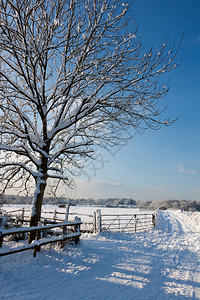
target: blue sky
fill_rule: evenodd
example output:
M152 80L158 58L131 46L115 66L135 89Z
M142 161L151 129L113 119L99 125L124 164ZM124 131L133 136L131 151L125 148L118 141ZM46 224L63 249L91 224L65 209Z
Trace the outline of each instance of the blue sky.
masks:
M168 74L170 81L170 90L165 99L165 103L168 108L166 113L173 118L179 117L173 126L156 131L148 130L142 135L138 135L125 146L117 149L116 153L97 152L97 162L86 165L85 174L75 180L77 188L76 197L83 198L129 197L143 201L150 200L183 199L200 201L200 17L200 0L194 0L135 0L133 7L135 22L138 26L144 46L148 49L152 46L157 47L168 35L170 44L178 44L183 32L185 34L178 57L183 60L180 66Z

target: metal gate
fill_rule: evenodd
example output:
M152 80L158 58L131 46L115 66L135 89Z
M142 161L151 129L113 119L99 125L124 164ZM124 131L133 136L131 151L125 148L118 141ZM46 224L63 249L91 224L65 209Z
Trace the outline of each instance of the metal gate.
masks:
M155 225L155 214L133 214L135 215L130 214L116 215L112 215L102 214L100 218L99 218L101 223L99 227L100 227L101 231L124 232L130 232L145 231L150 229L154 227Z

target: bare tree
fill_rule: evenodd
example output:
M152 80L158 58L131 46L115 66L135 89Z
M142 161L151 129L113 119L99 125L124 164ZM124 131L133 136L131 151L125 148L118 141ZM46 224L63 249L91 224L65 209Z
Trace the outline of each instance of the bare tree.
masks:
M147 52L143 51L141 41L133 22L132 13L132 8L118 0L26 0L0 0L0 159L1 179L4 185L3 190L16 186L23 189L28 189L31 178L35 181L35 190L30 225L36 225L40 219L42 202L48 179L67 180L70 173L74 173L75 169L84 165L84 159L93 156L96 146L108 148L124 142L123 131L132 128L132 132L142 132L147 128L157 129L164 125L169 125L173 122L169 119L161 119L160 99L168 93L168 87L161 82L161 76L175 67L174 60L178 49L174 47L169 48L166 42L160 45L159 51L151 49Z

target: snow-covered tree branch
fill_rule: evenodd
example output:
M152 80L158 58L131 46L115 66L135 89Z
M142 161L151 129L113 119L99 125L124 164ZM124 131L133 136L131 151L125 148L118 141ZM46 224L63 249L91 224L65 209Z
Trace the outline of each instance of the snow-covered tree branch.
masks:
M168 93L168 87L162 83L161 76L175 67L174 60L179 47L169 49L167 41L160 46L159 50L150 49L147 53L143 51L139 35L133 25L132 15L133 11L131 7L119 0L83 0L79 1L53 0L30 0L26 1L0 0L0 160L1 178L5 188L13 186L15 182L23 182L23 189L31 177L35 179L36 188L31 219L31 225L36 225L40 218L41 206L48 178L66 179L69 173L78 167L84 166L84 159L93 156L96 146L106 147L119 144L122 140L122 131L132 128L132 132L142 132L147 128L159 129L163 125L169 125L174 121L162 119L159 101Z

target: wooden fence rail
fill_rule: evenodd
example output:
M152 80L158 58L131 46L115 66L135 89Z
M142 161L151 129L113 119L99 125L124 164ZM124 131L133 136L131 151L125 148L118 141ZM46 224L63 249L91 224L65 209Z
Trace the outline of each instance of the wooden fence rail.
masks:
M75 221L71 222L66 222L58 224L47 225L43 226L29 227L24 227L8 229L4 229L0 231L0 248L2 248L3 243L3 239L5 236L14 235L22 233L29 233L35 231L38 239L39 240L33 241L33 243L32 244L14 248L7 251L2 251L0 252L0 256L3 256L23 251L33 249L33 256L35 257L37 252L40 251L40 246L51 243L58 242L58 241L63 242L68 239L73 239L77 244L81 234L80 230L80 226L82 223L80 219L76 218ZM55 228L62 228L63 233L62 236L50 237L49 239L47 236L46 231ZM74 228L72 233L67 233L67 231L68 227ZM45 237L41 239L40 238L40 233L43 232Z
M156 218L156 214L152 213L144 213L132 214L128 213L120 214L104 213L102 214L100 208L91 214L78 213L82 219L81 232L89 232L93 233L97 232L108 231L132 232L143 231L153 228L155 225ZM44 224L54 224L58 222L62 222L66 220L76 214L77 216L77 212L75 213L69 212L69 206L66 207L66 212L61 211L57 210L47 211L42 211L41 222ZM27 216L30 211L24 209L21 211L18 210L19 214L16 218L16 223L30 222L28 221ZM7 212L10 213L10 211Z
M72 220L77 214L77 212L70 212L68 208L66 208L66 212L62 211L56 210L48 211L42 210L41 219L41 223L46 225L47 224L56 224L62 222L66 220ZM29 217L30 213L30 209L29 209L21 208L23 209L13 210L9 210L5 213L10 216L10 220L11 220L17 224L29 223L30 222ZM95 212L92 214L78 213L79 216L83 217L82 221L81 232L94 232L95 230L95 225L96 219L95 221L94 216Z

